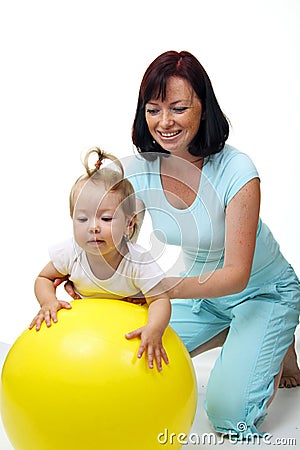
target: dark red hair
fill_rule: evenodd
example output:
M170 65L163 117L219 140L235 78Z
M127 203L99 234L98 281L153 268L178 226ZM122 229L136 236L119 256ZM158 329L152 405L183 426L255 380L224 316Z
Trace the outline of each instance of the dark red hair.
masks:
M188 81L202 104L202 113L204 118L201 122L198 132L189 147L189 152L196 156L205 157L218 152L222 150L229 135L229 125L227 119L221 110L214 93L211 82L206 72L198 60L190 53L186 51L177 52L175 51L167 51L156 58L148 67L143 77L140 88L137 107L132 132L132 139L134 144L140 153L169 153L157 144L153 139L148 129L145 117L145 105L152 99L165 99L167 82L170 77L179 77Z

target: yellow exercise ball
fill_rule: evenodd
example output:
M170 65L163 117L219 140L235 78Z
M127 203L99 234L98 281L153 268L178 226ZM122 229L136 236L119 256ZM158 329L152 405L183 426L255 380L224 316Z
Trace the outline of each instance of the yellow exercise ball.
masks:
M169 326L165 331L163 342L170 361L169 365L164 365L161 373L155 368L149 370L145 356L137 358L139 339L127 340L124 334L143 325L147 322L147 308L121 301L91 299L72 301L72 310L61 310L58 314L59 321L48 328L43 324L39 333L34 329L24 331L9 351L2 370L1 411L4 428L15 450L132 450L179 449L193 422L196 408L197 392L195 373L188 352L175 332Z

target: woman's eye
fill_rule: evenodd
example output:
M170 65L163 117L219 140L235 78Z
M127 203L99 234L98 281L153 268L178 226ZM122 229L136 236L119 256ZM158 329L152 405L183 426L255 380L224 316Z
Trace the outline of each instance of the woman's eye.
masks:
M172 111L176 113L181 113L187 110L189 108L187 107L176 107L172 108Z
M179 106L170 108L171 113L179 114L184 112L190 108L186 106ZM146 111L146 113L153 116L154 115L156 115L160 113L160 109L154 108L147 108Z
M159 110L157 109L147 108L146 111L148 114L153 115L158 114L159 112Z

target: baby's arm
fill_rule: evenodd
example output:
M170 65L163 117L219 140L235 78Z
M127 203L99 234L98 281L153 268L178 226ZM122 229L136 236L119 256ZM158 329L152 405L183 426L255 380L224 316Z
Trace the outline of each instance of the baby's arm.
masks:
M162 371L162 358L167 365L169 363L168 358L162 343L162 336L169 322L171 313L171 306L169 298L164 292L161 292L162 288L162 284L160 283L154 288L146 293L146 299L149 305L148 316L148 320L146 325L129 333L125 334L127 339L131 339L135 337L140 337L141 343L138 352L138 358L142 358L141 357L145 351L147 355L149 368L153 368L155 359L158 370Z
M67 302L58 300L56 296L56 290L53 283L54 279L60 278L64 276L56 270L52 262L49 262L43 269L40 273L36 279L34 288L37 299L41 307L40 311L38 313L30 324L29 329L31 329L35 326L37 331L39 330L43 321L45 321L47 327L51 327L51 321L57 322L57 311L63 308L71 309L71 305Z

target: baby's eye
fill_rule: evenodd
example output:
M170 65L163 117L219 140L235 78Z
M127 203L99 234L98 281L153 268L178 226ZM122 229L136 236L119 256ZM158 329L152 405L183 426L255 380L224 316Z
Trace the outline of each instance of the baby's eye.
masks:
M112 221L112 217L102 217L102 219L100 220L107 222L108 222Z
M83 217L78 217L77 220L78 222L83 223L87 221L87 218Z

